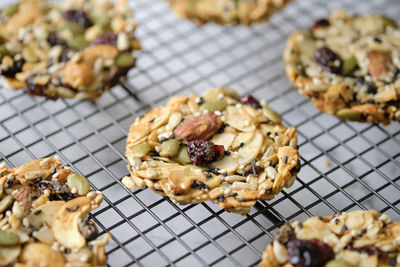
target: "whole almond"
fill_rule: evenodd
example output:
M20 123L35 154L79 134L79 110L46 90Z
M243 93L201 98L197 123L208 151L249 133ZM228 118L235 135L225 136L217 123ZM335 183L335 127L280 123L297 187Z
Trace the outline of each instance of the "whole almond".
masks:
M373 50L368 53L368 56L369 62L368 69L369 71L372 76L377 79L380 79L381 75L385 73L389 70L389 67L392 63L392 61L390 53L382 51Z
M218 116L213 113L207 113L197 116L196 116L184 121L180 124L178 126L174 131L174 135L178 138L183 140L190 141L198 139L207 140L212 136L220 129L222 125L222 121L219 116Z

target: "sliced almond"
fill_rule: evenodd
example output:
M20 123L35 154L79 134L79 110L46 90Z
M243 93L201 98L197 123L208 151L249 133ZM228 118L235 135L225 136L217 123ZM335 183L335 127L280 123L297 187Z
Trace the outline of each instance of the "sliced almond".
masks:
M261 133L257 132L256 132L254 137L252 141L249 143L240 148L238 152L239 157L238 159L238 163L243 165L247 164L251 162L256 158L260 151L262 146L263 141L263 137Z
M63 205L57 213L53 220L53 231L55 235L56 240L62 245L67 248L73 249L76 248L81 248L86 245L86 241L84 237L80 232L79 225L89 213L91 209L91 202L90 198L86 197L79 197L69 201Z
M227 172L232 172L236 171L239 166L239 164L236 158L234 158L232 154L231 155L223 157L221 160L214 162L210 165L214 168L218 168Z
M34 237L41 242L50 245L52 245L55 240L54 235L51 229L46 226L44 226L37 231L33 232L33 237Z
M256 127L253 122L252 116L246 112L246 109L242 107L230 106L229 106L225 109L224 113L225 119L226 117L225 122L232 127L241 131L248 132L253 132L256 128Z
M45 180L50 177L52 169L56 169L61 165L60 161L56 160L52 158L43 158L45 159L34 160L36 161L29 162L17 168L15 175L23 185L29 185L33 183L37 179L41 179Z
M38 228L42 226L45 223L51 228L53 224L53 219L56 214L61 208L65 203L65 201L50 201L42 205L37 208L27 216L31 226Z
M235 139L232 145L232 148L237 148L245 145L246 144L247 144L254 138L255 132L241 132L237 134Z
M219 145L223 145L225 149L229 149L229 148L233 142L236 136L234 133L228 132L222 132L224 133L214 135L212 139L211 140L214 144Z
M172 187L174 192L178 193L179 194L183 194L187 192L191 187L192 184L194 180L200 179L202 176L201 172L197 173L185 169L183 170L179 170L171 171L168 177L168 181Z

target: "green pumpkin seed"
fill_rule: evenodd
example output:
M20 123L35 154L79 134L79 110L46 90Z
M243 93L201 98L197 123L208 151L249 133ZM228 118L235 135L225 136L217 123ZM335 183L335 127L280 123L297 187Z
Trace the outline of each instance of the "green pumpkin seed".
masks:
M263 114L269 119L273 122L278 123L282 121L282 118L280 114L273 110L265 106L261 109L263 110Z
M349 57L351 58L344 59L342 65L342 74L345 75L353 71L357 66L357 61L355 57Z
M187 150L187 146L183 145L181 146L180 146L179 150L176 156L172 158L172 160L178 163L183 164L187 164L191 163L191 161L188 154Z
M62 25L64 26L61 26L60 31L66 30L71 31L73 35L83 35L85 31L85 28L81 25L77 23L69 22L66 23Z
M357 111L349 108L347 108L339 110L336 114L340 119L345 120L355 121L359 121L360 119L361 114Z
M5 18L11 17L12 16L18 12L19 10L19 5L17 4L13 4L15 5L11 5L5 8L1 11L1 16Z
M138 157L143 157L147 155L150 152L151 148L150 144L146 142L142 142L144 143L141 143L132 148L131 152L133 156Z
M135 61L134 57L131 54L127 53L122 53L124 54L119 54L115 59L115 63L114 61L115 66L120 67L128 67L133 65Z
M325 264L325 267L355 267L355 266L351 264L346 261L339 259L334 259L336 260L332 260Z
M11 232L4 231L0 231L0 246L11 246L19 244L19 237L18 235Z
M202 104L201 107L202 109L207 110L210 112L219 111L223 111L227 106L227 102L224 100L216 100L212 101L208 101Z
M4 212L6 210L12 205L13 201L13 197L9 195L5 196L0 202L0 213Z
M77 35L68 41L69 46L70 46L78 50L83 50L89 46L90 44L90 42L85 39L83 35Z
M0 44L0 62L3 58L3 57L7 56L9 53L5 45L6 44Z
M382 22L385 27L387 26L391 26L397 28L397 24L396 21L390 18L385 16L381 16L380 18Z
M85 195L89 192L90 188L90 185L88 180L84 177L78 174L70 174L67 179L67 183L68 187L72 190L75 189L77 194L81 196Z
M180 144L178 139L169 139L163 142L162 141L161 147L160 156L165 157L172 157L176 156L180 147Z
M89 18L92 22L94 24L100 25L103 29L108 28L110 28L111 21L107 14L107 13L104 9L100 8L94 8L89 14Z
M30 63L34 63L38 62L39 59L38 58L34 51L31 47L24 47L22 51L23 58L28 62Z

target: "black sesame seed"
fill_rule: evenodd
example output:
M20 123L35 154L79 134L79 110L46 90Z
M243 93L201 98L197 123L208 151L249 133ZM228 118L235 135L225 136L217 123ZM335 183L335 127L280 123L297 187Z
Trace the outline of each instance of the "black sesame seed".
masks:
M237 198L237 201L240 202L244 202L246 200L242 198Z
M337 217L334 222L336 223L334 224L339 224L340 222L340 221Z
M220 202L224 202L225 198L224 195L220 195L219 197L218 195L217 201Z
M286 164L288 160L288 156L284 156L284 163Z
M244 143L242 141L240 144L240 147L243 147L244 145Z
M348 228L345 224L342 229L343 233L344 232L348 230Z
M233 193L231 193L230 195L231 197L235 197L239 194L235 192Z
M226 155L231 155L231 152L229 150L225 150L224 153Z
M225 177L228 175L227 172L224 172L223 175Z
M148 122L152 123L156 120L155 116L154 118L153 118Z
M207 178L212 178L212 175L210 173L206 173L204 176Z
M31 201L33 201L39 198L37 197L39 196L32 196L31 199Z
M43 210L36 210L32 213L35 215L39 215L42 211Z

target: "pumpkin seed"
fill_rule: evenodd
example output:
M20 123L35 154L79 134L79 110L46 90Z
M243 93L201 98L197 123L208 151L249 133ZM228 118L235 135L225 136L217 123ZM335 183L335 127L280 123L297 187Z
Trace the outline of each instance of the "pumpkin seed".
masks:
M0 62L3 58L4 57L8 55L8 51L5 45L6 44L0 44Z
M61 31L66 30L71 31L73 35L83 35L85 31L85 28L81 25L77 23L70 22L66 22L68 23L63 24L60 29Z
M124 54L119 54L115 59L115 63L114 61L115 66L120 67L128 67L133 65L135 61L134 57L131 54L127 53L122 53Z
M13 4L15 5L11 5L5 8L1 11L1 16L5 18L11 17L12 16L18 12L19 10L19 5L17 4Z
M24 47L22 51L23 58L28 62L30 63L34 63L38 62L38 58L34 51L31 47Z
M101 26L104 30L110 28L110 26L111 22L109 17L107 15L106 11L102 8L95 8L90 12L89 17L93 24L97 24Z
M160 156L165 157L173 157L177 155L179 148L179 140L177 139L170 139L163 142L162 141L161 147Z
M19 239L18 235L17 235L13 233L4 231L0 231L0 246L11 246L19 244Z
M325 267L354 267L354 265L349 263L349 262L339 259L334 259L336 260L332 260L325 264Z
M355 57L351 57L343 60L342 69L342 74L345 75L351 72L355 69L357 65L357 61Z
M90 189L90 185L87 179L84 177L78 174L70 174L67 179L67 183L68 187L72 190L75 189L78 194L78 195L82 196L87 194L88 193Z
M5 196L0 202L0 213L4 212L6 210L12 205L13 201L13 197L9 195Z
M360 112L357 111L349 108L347 108L339 110L336 114L340 119L345 120L356 121L360 120L360 116L361 116Z
M263 110L263 114L269 119L273 122L278 123L282 121L282 118L280 114L279 114L275 111L265 106L261 109Z
M143 157L147 155L150 152L151 148L150 144L146 142L144 142L134 146L131 150L131 152L132 156L137 157Z
M207 110L210 112L219 111L223 111L227 106L227 102L224 100L216 100L212 101L208 101L202 104L201 107L202 109Z
M180 146L179 150L176 156L171 159L175 161L176 162L182 164L187 164L191 163L191 161L188 154L187 150L187 146L183 145L181 146Z
M90 42L85 39L83 35L75 35L73 38L68 41L69 46L70 46L78 50L83 50L89 46L90 44Z
M385 27L387 26L391 26L397 28L397 24L396 21L390 18L385 16L381 16L380 18L382 22Z

